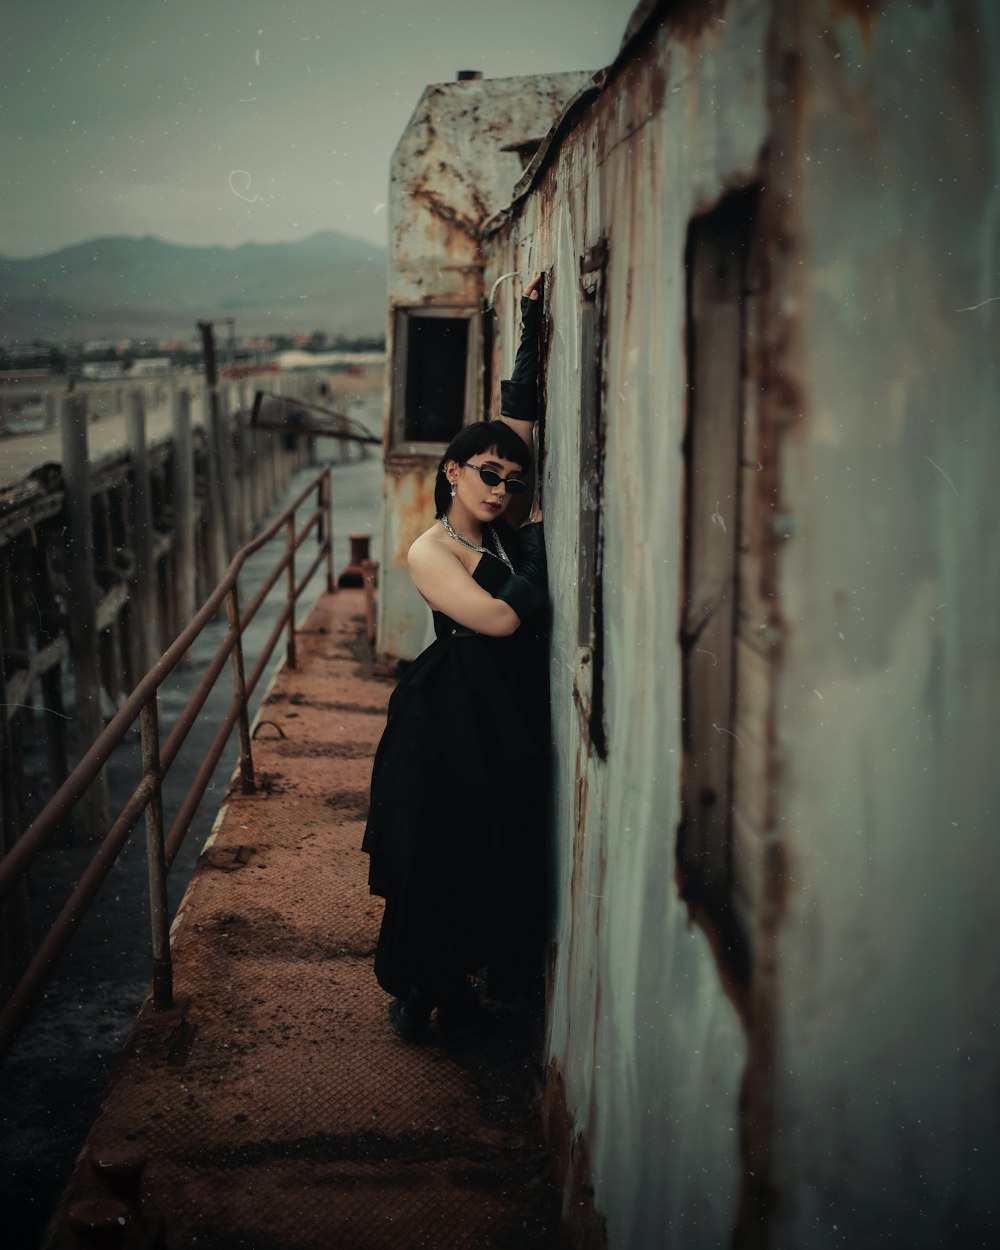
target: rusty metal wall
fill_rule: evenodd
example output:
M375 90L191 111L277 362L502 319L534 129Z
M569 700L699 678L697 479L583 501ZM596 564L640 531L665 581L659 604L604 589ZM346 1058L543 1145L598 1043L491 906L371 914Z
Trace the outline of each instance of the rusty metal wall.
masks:
M591 75L582 72L489 80L475 79L427 86L392 158L389 195L390 241L385 446L386 466L377 650L384 659L413 659L426 643L430 615L413 588L405 565L411 542L434 521L433 481L443 444L399 444L402 391L394 382L400 367L400 345L395 342L396 310L432 306L476 313L472 328L476 332L483 299L483 261L478 238L479 224L507 200L524 167L514 146L543 138L569 98ZM481 371L476 368L470 381L466 421L482 419Z
M774 1024L783 1049L774 1088L775 1168L783 1199L775 1215L774 1244L839 1247L846 1226L853 1246L989 1244L1000 1221L996 1181L1000 1147L996 1014L1000 983L996 936L1000 793L994 752L1000 697L1000 434L1000 272L1000 10L991 0L875 5L807 5L796 38L806 92L797 122L798 220L793 223L801 279L791 294L801 347L794 367L802 404L792 411L781 486L794 527L780 569L788 626L777 726L785 759L779 795L793 883L774 954L782 971Z
M546 269L550 332L542 481L555 614L552 662L558 891L547 1042L550 1084L565 1101L569 1144L586 1160L609 1247L724 1246L794 1247L985 1244L996 1221L997 1095L995 1006L1000 986L994 927L1000 793L993 756L1000 691L1000 475L997 260L1000 237L1000 10L988 0L874 6L861 0L732 0L726 5L640 5L635 37L599 97L567 121L521 198L494 222L486 241L486 283L507 269ZM681 746L678 628L682 570L682 457L687 383L684 250L688 222L737 188L760 186L760 238L766 282L760 302L760 480L746 506L760 513L759 587L773 644L759 701L767 745L756 861L753 983L742 1027L704 933L692 926L674 880ZM607 761L592 747L588 723L592 654L578 643L581 259L607 238L603 615ZM509 367L515 343L515 305L505 292L496 355Z
M642 1L608 77L571 103L504 208L499 181L479 197L462 171L471 117L450 94L445 194L432 203L440 100L429 89L397 154L394 305L477 300L503 272L545 270L548 329L541 481L554 600L552 675L557 883L547 1040L549 1111L566 1150L567 1212L589 1191L611 1247L840 1246L983 1244L994 1221L998 1138L995 1021L1000 975L993 937L998 786L992 746L1000 691L1000 552L996 254L1000 243L1000 9L989 0L873 5L867 0L719 0L707 4ZM755 288L743 313L755 456L733 497L749 542L737 573L763 632L755 660L736 679L735 782L755 813L734 849L752 941L750 984L736 987L719 932L684 902L676 857L683 758L681 613L685 600L684 506L689 334L685 255L690 223L744 188L753 194ZM391 571L381 649L418 650L404 551L430 514L428 461L388 462L384 570ZM581 443L583 345L595 322L582 288L598 286L602 350L600 450ZM601 464L599 585L580 584L584 452ZM517 309L511 285L500 286L490 374L494 388L513 363ZM581 634L580 594L589 595L602 648Z
M686 408L684 259L688 219L733 188L755 182L767 136L766 69L769 5L732 3L690 29L669 24L637 41L610 76L602 93L566 124L533 188L488 239L486 283L507 269L544 270L551 328L546 375L545 461L542 478L551 584L556 588L552 667L557 893L547 1039L549 1085L563 1089L576 1147L582 1143L609 1247L630 1250L677 1245L689 1250L727 1245L737 1218L741 1179L738 1103L747 1054L743 1028L722 986L709 944L693 926L674 880L681 754L678 630L681 589L682 447ZM607 761L591 743L593 649L578 643L580 491L581 260L607 238L603 396L606 451L603 491L603 658ZM513 362L516 308L505 291L498 351L503 366Z

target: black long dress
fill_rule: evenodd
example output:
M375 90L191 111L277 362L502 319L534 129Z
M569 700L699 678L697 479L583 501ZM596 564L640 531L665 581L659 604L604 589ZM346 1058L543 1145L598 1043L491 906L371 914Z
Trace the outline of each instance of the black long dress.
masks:
M487 965L490 994L508 998L522 988L540 951L544 922L546 849L544 845L549 744L547 664L543 611L507 638L475 634L440 612L433 612L436 639L406 670L389 701L387 724L374 760L370 812L362 848L370 855L369 889L387 900L375 960L376 977L386 992L403 998L414 986L437 1002L461 978ZM510 576L506 564L491 554L483 554L472 575L478 584L492 593ZM517 571L521 551L516 532L499 521L495 527Z

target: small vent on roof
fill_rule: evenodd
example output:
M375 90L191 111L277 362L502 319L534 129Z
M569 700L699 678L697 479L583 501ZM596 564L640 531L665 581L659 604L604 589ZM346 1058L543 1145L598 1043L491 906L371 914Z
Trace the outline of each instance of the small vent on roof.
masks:
M458 70L456 77L457 81L481 80L483 76L481 71L473 70Z
M543 138L529 138L502 145L500 150L506 152L514 152L519 156L522 168L526 168L543 142Z

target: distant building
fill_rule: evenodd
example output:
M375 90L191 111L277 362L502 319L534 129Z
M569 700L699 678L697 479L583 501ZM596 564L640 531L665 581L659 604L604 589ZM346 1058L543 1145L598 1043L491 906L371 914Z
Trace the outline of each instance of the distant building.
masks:
M125 365L123 360L101 360L99 361L87 361L82 364L81 369L82 378L90 380L106 380L122 378L125 376Z
M360 352L344 351L306 352L298 350L289 350L273 354L272 362L285 371L323 368L332 369L346 369L353 366L368 367L375 367L383 365L385 361L385 352Z
M143 377L162 376L172 372L173 366L169 356L162 356L158 357L149 357L134 359L129 373L129 377Z

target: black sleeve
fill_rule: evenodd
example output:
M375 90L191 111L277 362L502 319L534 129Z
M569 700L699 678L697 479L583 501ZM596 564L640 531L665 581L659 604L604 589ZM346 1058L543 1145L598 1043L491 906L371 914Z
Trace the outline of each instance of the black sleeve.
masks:
M546 579L546 564L542 523L533 523L521 528L517 533L520 546L520 558L518 562L518 572L507 579L494 593L494 597L506 601L523 623L543 606L547 600Z
M541 298L535 300L521 296L522 333L511 378L501 381L501 414L518 420L535 421L538 414L537 383L539 329L541 321Z

